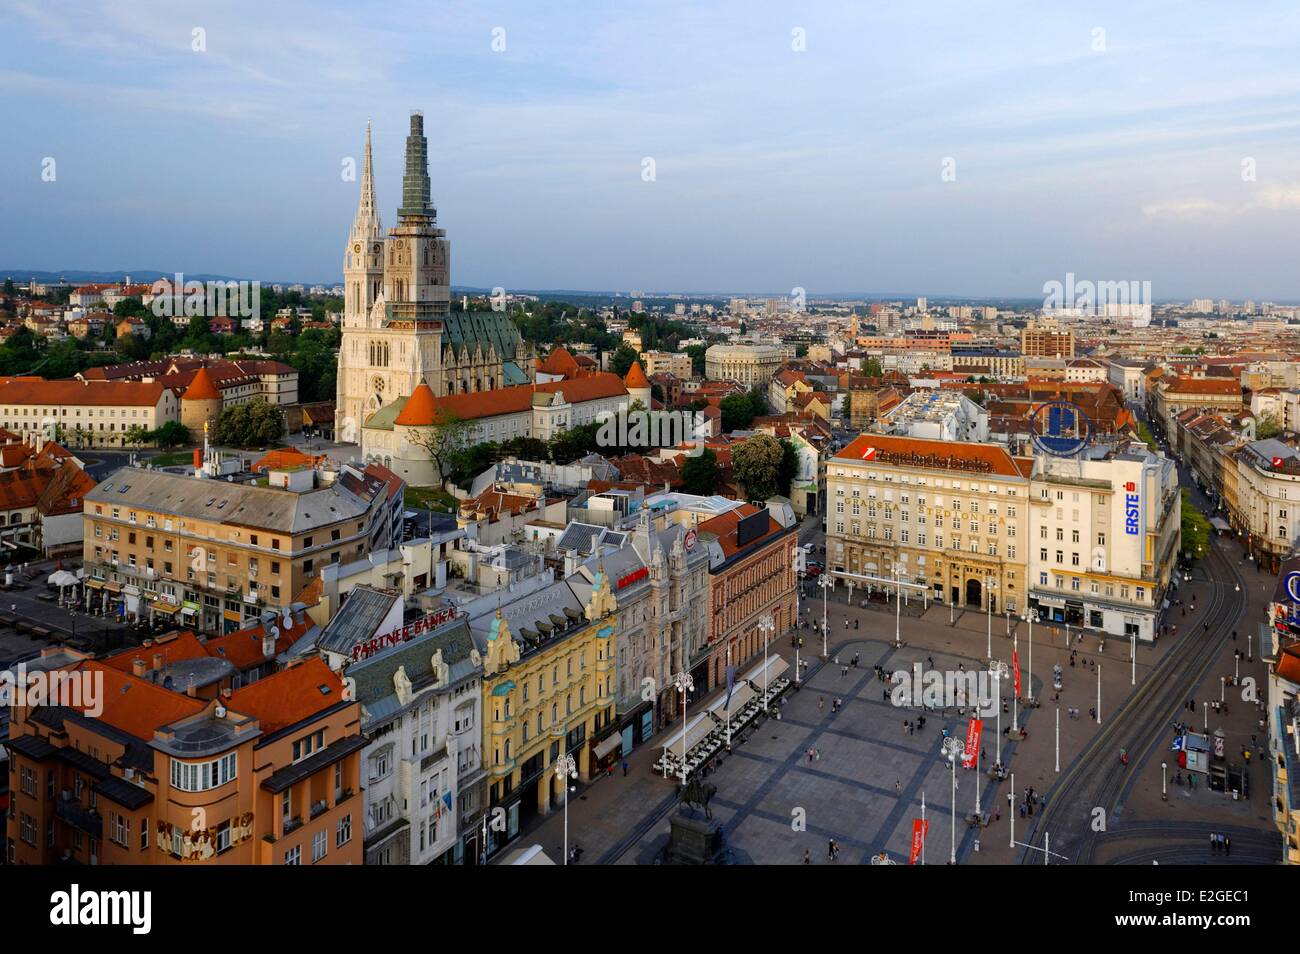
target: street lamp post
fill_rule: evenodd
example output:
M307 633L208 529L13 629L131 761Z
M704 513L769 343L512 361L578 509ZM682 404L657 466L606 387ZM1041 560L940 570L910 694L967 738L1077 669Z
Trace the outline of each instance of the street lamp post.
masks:
M1097 724L1101 725L1102 721L1101 710L1101 673L1102 667L1099 662L1096 667L1097 673L1097 705L1096 709L1097 713Z
M1009 669L1006 663L1002 661L996 661L990 665L989 671L994 681L995 694L996 730L997 743L996 748L996 764L1000 769L1002 765L1001 754L1001 744L1002 734L1000 728L1001 702L1000 687L1002 679L1008 675Z
M1029 641L1027 674L1028 696L1031 703L1033 701L1032 686L1032 660L1033 638L1033 614L1027 606L1024 614L1024 618L1028 625L1028 641Z
M555 777L560 781L564 789L564 820L563 825L564 865L568 864L569 857L568 844L568 794L571 780L577 777L576 763L572 755L566 754L559 757L554 764Z
M1162 801L1168 801L1167 790L1167 762L1161 762L1162 778Z
M683 786L687 780L687 709L688 695L695 689L693 680L688 672L682 670L675 674L673 682L682 697L682 713L683 717L682 761L680 774Z
M956 792L955 769L958 758L963 748L963 744L954 736L949 736L942 742L942 752L945 758L949 761L952 775L952 803L950 828L951 830L950 865L956 865L955 849L956 823L955 825Z
M827 637L827 603L829 590L833 584L829 576L823 572L819 580L819 584L823 592L823 623L822 627L823 639L823 651L822 656L824 660L828 658Z
M765 615L759 620L758 629L762 635L764 654L764 683L763 687L764 697L764 706L766 710L768 703L768 643L775 629L773 618L769 615Z
M902 572L906 569L904 563L898 562L894 564L894 569L896 588L896 621L895 648L901 648L903 644L901 640L901 586L900 584Z
M988 627L988 634L987 657L991 660L993 656L991 648L991 609L994 596L993 595L997 589L997 582L991 577L985 577L985 582L987 593L986 608L986 612Z
M1015 686L1015 679L1018 678L1018 647L1013 641L1013 658L1016 662L1017 671L1012 683L1012 721L1011 732L1015 734L1017 738L1021 737L1018 725L1018 696Z
M1131 685L1136 685L1136 635L1131 633Z

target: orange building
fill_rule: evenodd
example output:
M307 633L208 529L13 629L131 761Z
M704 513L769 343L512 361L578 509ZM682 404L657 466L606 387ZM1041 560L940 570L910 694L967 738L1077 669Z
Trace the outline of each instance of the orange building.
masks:
M60 696L63 705L14 706L8 740L14 784L7 828L7 860L12 864L361 864L364 821L359 777L362 737L358 704L349 697L341 680L319 659L308 660L235 690L207 681L205 693L182 675L191 668L202 677L222 667L191 635L150 656L154 645L96 662L64 649L48 651L30 670L45 676L55 672L81 686L80 697Z
M727 663L738 666L763 653L763 638L758 622L769 615L775 625L768 642L792 629L796 623L796 582L792 550L797 542L796 527L783 528L767 511L748 504L697 525L700 540L710 546L710 570L709 653L702 662L693 661L692 676L698 695L725 684Z

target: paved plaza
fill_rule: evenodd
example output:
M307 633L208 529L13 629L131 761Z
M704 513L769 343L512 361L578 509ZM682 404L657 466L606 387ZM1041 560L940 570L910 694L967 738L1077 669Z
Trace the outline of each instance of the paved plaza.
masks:
M920 818L923 796L930 825L926 863L946 863L952 846L952 776L940 751L943 728L963 739L970 712L960 717L956 708L942 712L897 707L885 698L892 686L881 681L872 667L879 664L889 672L918 663L942 670L983 669L982 660L870 639L841 644L838 652L841 665L831 662L814 670L801 689L788 694L779 719L767 720L708 777L719 790L711 805L738 863L797 864L808 850L811 863L863 864L882 851L899 863L907 862L913 817ZM957 767L957 852L959 860L972 850L976 835L964 818L976 809L976 774ZM668 839L667 815L619 860L623 863L653 863ZM991 761L996 749L995 719L987 721L983 745ZM982 810L991 813L995 795L982 775L979 784ZM828 840L838 841L842 852L835 863L827 858ZM925 714L925 728L909 732L904 723ZM858 667L841 674L856 652L860 654ZM839 712L832 712L832 699L844 700ZM1004 760L1013 751L1014 743L1004 743Z

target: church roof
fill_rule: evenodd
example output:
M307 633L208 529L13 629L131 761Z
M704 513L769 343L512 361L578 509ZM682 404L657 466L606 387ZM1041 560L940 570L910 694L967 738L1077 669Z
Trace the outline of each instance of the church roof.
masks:
M453 312L442 317L444 346L450 346L457 356L472 350L477 343L485 353L492 347L503 362L517 359L521 340L520 334L514 322L504 312Z
M634 360L629 369L624 379L624 383L629 390L634 388L639 389L649 389L651 386L642 369L639 361Z
M426 383L421 381L395 418L394 424L406 426L432 426L435 422L435 398L432 391Z

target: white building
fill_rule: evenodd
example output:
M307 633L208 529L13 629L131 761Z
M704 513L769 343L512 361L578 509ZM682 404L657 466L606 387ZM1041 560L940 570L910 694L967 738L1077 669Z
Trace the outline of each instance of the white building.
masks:
M466 620L448 608L405 623L401 593L360 585L311 647L291 647L289 654L318 653L343 676L346 689L361 704L362 732L370 741L362 755L366 865L454 864L478 855L478 817L482 812L481 697L482 662Z
M1081 459L1065 459L1039 455L1035 461L1030 485L1029 600L1040 620L1086 627L1124 638L1134 635L1145 641L1155 641L1162 604L1179 551L1181 523L1180 496L1175 462L1135 444L1090 448Z

